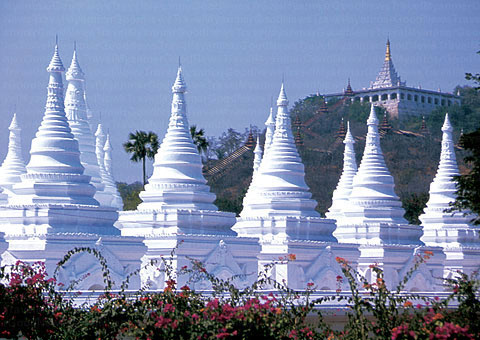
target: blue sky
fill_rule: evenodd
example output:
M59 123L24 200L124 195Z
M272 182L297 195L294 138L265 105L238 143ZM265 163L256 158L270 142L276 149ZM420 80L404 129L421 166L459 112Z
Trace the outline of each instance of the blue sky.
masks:
M242 131L251 124L262 126L267 116L272 96L277 97L283 73L290 104L310 94L341 91L350 76L353 89L367 87L379 71L383 61L386 38L390 38L394 63L399 74L410 86L451 91L458 84L467 84L463 73L480 71L480 57L474 53L479 50L480 2L476 0L467 1L376 1L265 0L231 1L224 0L172 1L151 0L139 1L57 0L25 1L5 0L0 3L0 159L4 158L7 150L8 126L15 107L23 132L24 153L27 160L31 141L42 118L46 97L47 74L45 70L53 52L55 33L59 35L60 53L65 66L69 66L75 39L80 63L87 77L87 97L96 120L100 120L110 132L114 149L114 171L117 180L132 182L141 178L141 164L131 164L121 145L131 130L153 130L163 139L170 112L171 89L180 55L188 88L187 102L189 122L205 129L208 135L218 135L230 127Z

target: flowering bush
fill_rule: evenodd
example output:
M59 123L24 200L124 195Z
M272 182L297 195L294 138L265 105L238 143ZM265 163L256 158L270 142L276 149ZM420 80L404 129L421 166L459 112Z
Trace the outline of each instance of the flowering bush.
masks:
M478 281L461 273L446 282L451 288L451 294L445 299L422 299L418 296L402 294L403 288L412 274L430 255L418 256L417 262L394 291L387 290L382 271L376 264L371 266L372 272L376 274L376 281L371 283L352 268L346 260L337 257L344 275L336 277L340 288L342 281L347 280L350 285L350 294L313 299L314 283L309 283L303 292L296 292L270 279L267 274L276 263L268 265L253 285L243 290L236 289L231 282L220 280L207 272L202 263L193 260L191 268L184 267L180 272L199 275L211 281L213 291L211 295L199 294L187 286L177 287L172 267L165 260L166 286L163 292L147 293L141 290L134 294L125 293L126 283L119 292L114 293L105 260L95 250L79 249L68 253L60 265L64 264L76 251L89 251L98 257L105 271L105 292L93 303L74 307L71 301L73 285L69 287L59 287L54 277L49 279L42 263L29 264L18 262L14 265L0 268L0 338L16 339L22 336L31 339L258 339L480 339L480 302L477 297L479 286ZM342 301L349 307L347 323L342 331L334 331L324 320L319 308L323 302L334 299ZM262 293L262 287L273 287L277 293ZM294 261L296 257L292 254L279 261ZM307 316L316 315L315 323L307 322ZM452 301L458 303L457 309L448 308Z

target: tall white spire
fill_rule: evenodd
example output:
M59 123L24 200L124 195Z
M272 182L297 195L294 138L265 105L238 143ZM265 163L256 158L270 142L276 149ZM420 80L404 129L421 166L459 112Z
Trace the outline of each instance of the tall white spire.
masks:
M105 168L105 155L104 148L106 141L106 135L103 129L103 125L100 123L97 127L95 134L96 141L95 144L95 152L99 169L101 179L104 184L108 181L108 174ZM105 205L109 205L106 202Z
M112 146L110 142L110 136L107 132L106 140L104 148L104 165L106 173L105 192L110 197L110 201L108 205L114 207L118 210L123 210L123 202L119 193L114 179L112 167L112 156L111 154L112 150Z
M351 193L353 186L353 179L357 172L357 166L354 145L355 141L351 133L349 121L347 123L347 132L343 143L345 144L343 168L343 171L332 197L332 204L329 210L326 214L327 218L340 219L342 215L341 211L342 211Z
M342 223L349 224L370 223L386 223L407 224L407 221L403 218L404 212L399 199L394 190L394 180L389 171L385 163L384 157L380 145L380 136L378 130L378 120L375 113L375 107L372 103L370 114L367 121L368 129L365 148L359 169L353 180L351 193L348 201L343 210L345 219Z
M272 107L271 106L269 115L267 120L265 123L266 126L265 141L264 149L265 153L266 153L272 143L275 130L275 118L276 118Z
M181 66L179 66L175 82L172 87L173 98L171 108L171 115L167 132L155 157L153 173L144 191L139 194L143 202L138 206L138 210L153 209L179 209L218 210L214 204L215 194L211 192L202 173L202 162L197 149L192 140L187 117L185 97L186 85L184 81Z
M41 124L32 143L30 152L31 156L30 161L27 166L27 173L21 176L22 182L14 185L13 189L16 194L12 204L45 203L67 203L93 205L99 205L93 197L96 188L89 183L90 176L83 175L84 169L80 161L80 154L78 144L71 132L66 116L64 108L63 87L62 74L65 70L58 53L58 48L56 44L54 54L47 69L50 75L49 79L47 101L44 116Z
M112 146L110 140L110 134L108 133L107 132L105 144L103 149L104 153L104 165L106 172L110 175L112 175L112 155L111 157Z
M95 151L98 162L98 164L101 170L105 171L104 162L104 148L106 140L106 135L103 129L103 126L100 122L97 127L97 129L95 133L96 140L95 147Z
M447 112L442 128L443 134L441 148L440 161L436 175L430 186L430 196L423 214L419 218L425 231L422 240L428 245L453 245L466 242L472 242L472 238L468 241L468 229L474 230L468 223L473 218L460 212L453 213L444 211L451 207L448 205L456 200L456 186L453 177L460 175L456 159L452 134L453 129ZM463 233L459 233L459 229L465 229Z
M259 136L257 136L257 140L255 149L254 150L253 172L251 182L247 191L244 198L244 204L250 201L254 191L255 191L255 186L254 188L253 184L256 180L256 176L258 176L258 170L260 167L262 160L262 152L260 144Z
M262 216L320 216L315 210L317 203L313 200L304 179L304 167L296 148L291 129L291 120L288 111L288 100L282 83L281 89L277 102L276 128L271 146L265 154L256 175L252 181L250 189L254 194L245 196L244 205L241 217Z
M260 145L260 138L261 137L257 136L256 145L254 151L254 155L253 170L255 174L257 172L262 160L262 149Z
M85 169L84 175L91 176L91 183L95 186L96 190L95 197L101 205L106 205L107 201L111 201L111 197L103 192L105 187L101 177L99 165L95 151L95 138L92 132L88 119L86 102L85 101L85 75L80 66L78 61L76 47L75 45L71 64L66 73L66 79L68 82L65 100L65 107L66 115L75 138L79 142L80 158L81 162Z
M21 134L21 129L17 123L16 114L14 114L9 129L10 131L8 149L7 155L0 169L0 186L10 191L11 191L13 184L21 182L21 175L26 173L26 169L25 162L22 155Z

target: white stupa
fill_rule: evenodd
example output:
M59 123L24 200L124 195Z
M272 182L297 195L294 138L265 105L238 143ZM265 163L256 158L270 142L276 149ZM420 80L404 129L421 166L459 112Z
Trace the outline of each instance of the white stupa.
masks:
M110 136L107 132L106 140L104 148L104 166L107 176L105 184L105 192L109 195L110 199L108 205L113 207L120 211L123 210L123 202L121 197L118 191L115 180L113 175L112 162L112 146L110 140Z
M464 212L446 212L450 207L450 203L455 201L457 188L455 184L454 177L460 175L456 159L452 134L453 129L447 113L442 128L443 133L440 160L436 176L430 186L430 196L423 214L418 218L421 220L423 228L423 235L421 239L425 244L432 246L442 246L447 256L445 276L448 276L456 270L463 270L469 272L478 269L478 259L480 255L480 228L471 224L472 215L465 215Z
M348 258L354 266L359 253L355 245L339 245L332 234L336 226L334 220L321 218L315 209L317 202L313 200L304 179L304 166L297 151L292 133L290 116L287 108L288 102L283 83L277 102L278 108L274 136L269 148L265 151L261 164L254 174L248 191L243 202L243 209L233 229L241 236L259 237L262 250L258 256L260 266L265 265L279 258L284 258L295 253L297 261L293 262L276 264L271 275L278 281L286 281L291 288L302 289L306 287L307 282L314 282L324 289L335 289L335 278L341 271L334 259L337 255Z
M345 145L344 156L343 171L336 188L333 194L331 206L326 214L327 218L338 220L343 217L342 212L346 203L347 203L353 187L353 179L357 172L357 166L354 145L355 141L351 133L349 121L347 124L347 132L343 142Z
M62 75L65 70L59 56L57 45L54 55L47 69L50 75L47 100L44 117L35 137L32 141L30 153L31 157L27 167L27 173L21 176L23 182L16 184L13 189L18 194L12 198L11 204L60 203L64 203L88 205L99 205L93 197L96 188L90 184L90 177L84 174L84 168L81 163L78 143L71 131L65 114L63 98L63 86Z
M340 242L420 244L421 229L415 226L409 226L407 221L403 217L405 212L398 197L394 191L394 181L386 165L380 145L380 136L378 132L378 120L375 113L375 107L372 103L370 115L367 121L368 129L365 148L360 166L352 182L352 190L348 200L344 205L342 212L343 216L339 216L337 223L337 229L334 234ZM359 225L369 225L365 228L358 228Z
M76 48L75 46L71 64L66 73L66 79L68 82L65 99L65 110L68 121L73 134L79 145L81 163L85 169L84 174L91 177L90 183L94 185L96 190L94 198L103 206L108 206L109 201L111 201L110 195L104 192L105 185L101 177L99 165L95 151L95 138L91 130L87 113L87 108L85 100L85 75L78 62Z
M105 184L109 181L109 177L107 172L105 168L105 153L104 149L106 141L106 134L104 131L103 126L100 122L97 127L95 134L95 152L99 169L100 176L103 183ZM107 197L105 199L105 205L108 206L112 201L112 197L106 192Z
M179 66L175 82L172 87L173 96L171 110L171 115L167 132L155 157L153 172L140 196L142 202L134 212L125 212L121 214L120 221L124 227L132 222L136 229L140 227L137 222L148 221L156 221L156 223L149 222L141 228L147 228L142 230L130 229L122 229L122 234L129 233L146 235L153 233L177 232L207 234L234 234L230 227L235 223L235 214L220 212L213 202L216 197L210 190L202 173L202 162L197 148L194 144L190 133L186 110L185 94L186 88L182 73L182 68Z
M5 238L9 244L8 249L2 256L2 264L13 264L16 260L33 261L45 261L48 273L53 273L57 263L68 250L81 246L97 248L109 259L109 267L117 284L131 272L139 268L141 255L146 251L141 239L133 237L119 237L120 232L112 225L119 215L114 208L100 207L98 202L94 199L95 188L90 182L90 176L84 174L84 169L81 163L78 143L71 131L65 114L64 105L62 75L64 69L55 45L55 53L47 69L50 75L47 101L42 122L32 142L30 153L31 157L27 167L27 173L21 175L21 182L14 184L12 190L16 193L9 200L9 204L0 208L0 232L5 232ZM66 283L80 278L88 272L92 273L87 280L81 282L79 288L89 289L103 284L103 276L98 262L92 255L80 254L73 257L60 274L60 281ZM139 278L132 281L133 287L140 285Z
M260 140L259 136L257 136L256 145L254 151L254 152L253 173L256 174L260 166L262 159L262 153L263 155L262 149L260 144Z
M143 202L139 205L138 210L157 209L175 209L218 210L214 204L215 194L211 192L202 173L202 162L197 149L192 140L186 115L186 103L184 98L186 87L182 74L182 70L179 66L176 80L172 88L173 95L171 115L167 132L155 157L152 175L149 179L144 191L139 195Z
M9 137L8 151L5 159L0 168L0 186L5 189L5 193L11 196L13 194L12 189L13 185L20 182L21 180L20 176L26 172L25 162L22 155L21 134L21 129L17 123L16 114L14 114L9 128L10 132Z
M442 276L444 255L440 248L424 247L420 240L421 232L421 227L414 225L409 225L403 217L404 212L399 199L394 190L394 181L386 165L380 145L380 136L378 132L378 120L375 113L375 108L372 104L369 117L367 121L368 129L365 148L360 166L352 182L352 188L348 201L344 201L342 210L338 212L337 227L334 234L341 243L358 243L361 254L358 260L359 271L363 273L370 281L375 282L376 278L368 266L373 263L378 263L384 271L387 284L390 288L395 288L407 270L412 266L416 255L426 250L431 251L435 254L428 262L428 266L424 266L415 272L407 288L412 290L429 291L438 289L443 282L438 278Z
M266 129L265 136L265 140L264 149L266 153L269 147L270 147L272 143L275 130L275 122L276 118L272 107L271 106L269 115L266 122L265 123Z
M185 93L186 87L182 74L182 68L179 66L175 82L172 88L173 96L169 125L162 143L155 157L153 173L140 196L142 202L135 211L122 211L116 225L121 229L122 235L144 235L148 251L144 258L146 262L164 256L168 257L173 247L179 247L176 251L174 267L179 268L184 265L190 265L189 257L201 260L211 271L224 278L238 276L235 281L240 287L256 279L257 265L256 255L259 249L258 240L250 238L238 238L231 228L235 221L235 214L227 212L220 212L213 202L215 198L202 174L202 165L200 156L190 134L186 111ZM142 271L142 281L154 288L163 288L165 279L155 268ZM203 281L195 283L195 289L208 289L208 283ZM187 277L180 277L177 282L186 282Z
M244 201L244 208L241 214L242 218L257 216L289 216L320 217L319 213L315 209L317 203L313 200L304 179L304 168L294 142L291 126L291 122L287 107L288 103L283 84L277 102L278 109L277 113L275 133L270 148L266 151L254 183L251 184L257 194L253 196L251 200Z

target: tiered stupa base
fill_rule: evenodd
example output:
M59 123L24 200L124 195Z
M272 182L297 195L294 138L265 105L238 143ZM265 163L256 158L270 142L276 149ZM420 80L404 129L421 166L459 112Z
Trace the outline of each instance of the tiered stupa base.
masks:
M235 214L231 213L209 210L197 210L175 209L159 210L144 210L126 211L120 212L119 221L115 224L121 231L122 235L128 236L159 235L193 234L210 235L221 235L234 236L237 234L231 230L231 226L235 223Z
M402 244L414 246L419 246L424 244L420 241L420 237L422 234L422 229L420 226L404 224L386 223L364 223L354 224L349 221L348 225L339 223L337 228L333 234L337 238L339 242L344 243L369 244Z
M260 217L239 217L233 229L241 236L250 237L260 237L263 241L272 242L274 239L282 242L287 239L304 240L326 242L338 242L332 234L336 227L334 220L317 217L278 216Z
M403 216L405 212L401 207L401 202L397 200L395 201L369 200L367 206L364 201L357 204L350 202L345 202L346 207L343 211L343 214L336 220L341 224L363 224L385 222L399 224L405 224L406 221Z
M18 235L23 234L36 235L55 233L84 233L104 235L120 235L120 231L112 225L118 217L118 212L113 208L87 205L69 204L58 204L52 204L8 205L0 207L0 231L4 232L8 235Z
M12 205L45 204L53 203L56 204L63 204L85 205L98 206L98 202L92 197L95 192L95 187L90 184L90 176L76 174L74 173L29 173L21 175L22 182L18 183L13 186L13 190L15 193L8 202Z

